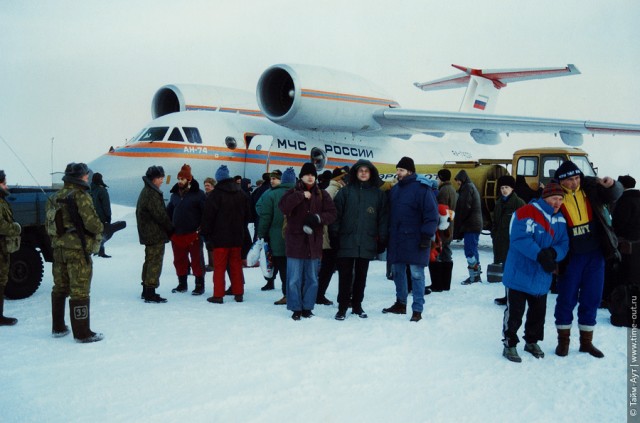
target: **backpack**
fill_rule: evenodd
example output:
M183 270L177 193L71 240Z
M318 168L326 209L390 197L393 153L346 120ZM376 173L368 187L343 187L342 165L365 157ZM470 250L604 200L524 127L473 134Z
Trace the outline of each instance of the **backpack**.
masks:
M47 233L50 237L58 237L63 235L66 231L63 222L62 208L64 203L68 203L71 199L72 193L69 193L65 199L61 199L57 198L57 195L50 197L47 203L45 221L45 225Z

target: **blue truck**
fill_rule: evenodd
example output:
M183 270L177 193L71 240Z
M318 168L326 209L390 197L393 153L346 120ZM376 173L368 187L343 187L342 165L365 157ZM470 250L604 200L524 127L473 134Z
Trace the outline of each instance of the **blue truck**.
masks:
M12 209L15 220L22 226L21 245L19 250L11 254L10 259L9 279L5 291L5 296L10 299L22 299L31 296L39 287L43 278L44 262L53 262L53 252L50 239L45 228L46 206L49 197L57 192L58 188L48 187L14 187L9 189L10 193L6 198Z

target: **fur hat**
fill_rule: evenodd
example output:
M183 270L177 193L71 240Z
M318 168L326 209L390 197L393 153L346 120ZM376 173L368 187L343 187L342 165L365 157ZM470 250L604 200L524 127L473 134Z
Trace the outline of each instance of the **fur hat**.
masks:
M76 178L80 178L90 173L90 169L88 167L85 163L78 163L72 162L67 165L65 171L65 176Z
M440 180L440 181L447 182L445 181L450 181L451 177L451 171L448 169L442 169L438 171L437 175Z
M165 177L165 173L163 167L161 166L151 166L147 169L146 173L146 177L151 180L152 180L159 177Z
M294 171L293 167L288 167L282 175L281 181L284 185L285 184L295 183L296 181L295 171Z
M282 172L278 169L274 169L269 175L270 178L275 178L281 180L282 178Z
M103 175L100 173L97 172L93 174L92 181L93 184L105 187L109 187L103 182Z
M218 169L215 174L215 179L219 182L220 182L226 179L230 179L230 176L228 168L226 165L221 165Z
M178 178L185 179L190 182L193 178L191 171L191 167L187 164L184 164L179 172L177 176Z
M564 161L558 168L555 173L555 179L561 182L562 181L571 177L578 175L582 175L582 172L574 162L570 161Z
M215 179L211 177L206 177L203 183L204 184L208 183L214 186L216 185L216 181Z
M564 191L560 185L554 182L549 182L545 187L542 193L542 198L545 198L553 196L564 196Z
M305 175L309 175L310 174L317 178L317 170L314 164L308 162L303 165L299 174L299 178L301 178Z
M348 173L349 172L349 168L348 166L345 166L341 167L336 167L332 172L332 178L340 177L341 176Z
M4 170L0 170L0 183L1 183L5 182L6 178L6 172L5 174Z
M500 177L499 177L497 181L497 185L498 189L502 187L503 186L508 186L512 188L513 189L515 189L515 180L512 176L508 175L504 175Z
M624 189L635 188L636 184L636 180L632 177L629 175L620 175L617 179L622 185Z
M405 169L413 173L416 171L413 159L409 158L411 157L402 157L396 166L396 168L400 168Z

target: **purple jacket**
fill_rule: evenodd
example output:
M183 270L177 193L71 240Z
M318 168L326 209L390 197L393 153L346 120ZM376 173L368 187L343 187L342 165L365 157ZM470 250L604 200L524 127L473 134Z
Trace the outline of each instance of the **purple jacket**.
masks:
M286 256L299 259L320 259L322 255L323 226L331 224L336 218L336 208L329 194L314 184L309 191L313 194L308 200L304 197L305 185L299 181L294 187L285 193L279 203L279 208L286 218L285 243ZM319 215L321 225L317 226L311 235L307 235L303 230L303 225L307 215Z

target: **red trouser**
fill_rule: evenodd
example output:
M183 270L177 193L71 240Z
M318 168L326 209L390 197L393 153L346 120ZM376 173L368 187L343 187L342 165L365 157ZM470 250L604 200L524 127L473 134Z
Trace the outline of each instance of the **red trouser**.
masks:
M173 235L171 241L174 259L173 262L178 276L184 276L188 274L189 266L191 266L192 274L197 277L203 276L204 272L202 267L201 244L197 233Z
M213 253L214 270L213 275L214 297L224 297L225 293L225 273L228 269L231 281L231 290L234 295L242 295L244 292L241 253L241 247L234 247L232 248L214 248Z

